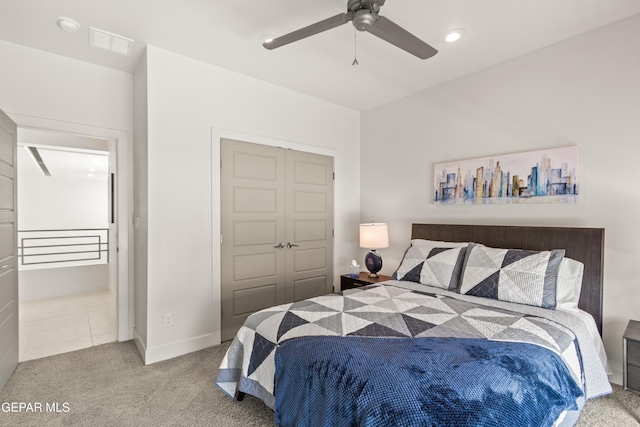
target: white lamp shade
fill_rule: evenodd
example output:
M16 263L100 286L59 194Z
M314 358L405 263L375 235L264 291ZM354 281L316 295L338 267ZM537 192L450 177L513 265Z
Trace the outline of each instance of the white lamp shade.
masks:
M387 248L389 245L387 223L367 223L365 224L360 224L359 230L360 234L360 247L363 248L372 249Z

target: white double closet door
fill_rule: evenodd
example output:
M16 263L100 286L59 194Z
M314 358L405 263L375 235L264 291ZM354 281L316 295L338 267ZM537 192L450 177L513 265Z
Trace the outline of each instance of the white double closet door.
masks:
M247 317L258 310L276 305L300 300L333 292L333 192L334 178L332 157L286 149L223 139L221 143L221 276L222 340L232 339Z

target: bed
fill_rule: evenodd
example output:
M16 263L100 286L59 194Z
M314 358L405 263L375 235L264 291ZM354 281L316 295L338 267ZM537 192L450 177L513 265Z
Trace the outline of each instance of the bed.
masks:
M611 393L606 373L606 356L601 342L604 229L574 228L413 224L410 245L391 281L265 309L250 316L236 336L222 361L215 384L231 397L241 400L245 392L260 398L275 411L275 422L282 426L472 425L521 426L574 426L585 400Z

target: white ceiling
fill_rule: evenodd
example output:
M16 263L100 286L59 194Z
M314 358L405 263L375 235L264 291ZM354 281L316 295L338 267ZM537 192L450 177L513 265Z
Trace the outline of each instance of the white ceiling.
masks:
M2 0L0 19L0 39L132 73L145 46L149 44L191 57L359 111L366 110L589 31L640 12L639 0L387 0L380 13L438 49L439 53L431 59L421 60L367 33L358 33L357 44L358 66L351 66L354 56L354 28L350 23L272 51L262 48L260 38L265 35L281 35L345 11L347 0L279 0L265 1L201 0ZM88 47L88 26L112 32L135 40L133 53L128 57ZM447 30L460 27L467 29L467 36L456 44L446 44L439 38ZM72 35L57 28L58 16L71 17L81 24L81 29Z
M26 147L36 147L45 165L53 177L57 178L96 179L106 180L108 175L109 153L109 141L83 136L57 132L23 128L18 128L18 176L43 176L35 160L29 153Z
M108 157L107 153L91 153L49 148L36 147L44 163L51 174L51 177L58 178L93 179L106 180L108 173ZM28 152L26 146L20 146L18 152L18 173L20 177L25 176L43 176L35 161Z

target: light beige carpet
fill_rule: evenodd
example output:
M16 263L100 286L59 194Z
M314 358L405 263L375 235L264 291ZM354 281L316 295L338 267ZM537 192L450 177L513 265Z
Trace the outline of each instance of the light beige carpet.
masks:
M214 378L229 343L144 367L133 341L123 343L113 343L56 356L21 363L0 394L0 401L3 406L0 412L0 425L5 426L200 426L273 426L273 412L258 399L248 396L241 402L234 402L214 386ZM588 402L577 426L610 426L615 427L640 426L640 396L615 386L614 394ZM21 403L42 404L42 412L4 412L12 402ZM45 411L47 405L58 404L59 413ZM69 412L64 412L67 403Z

